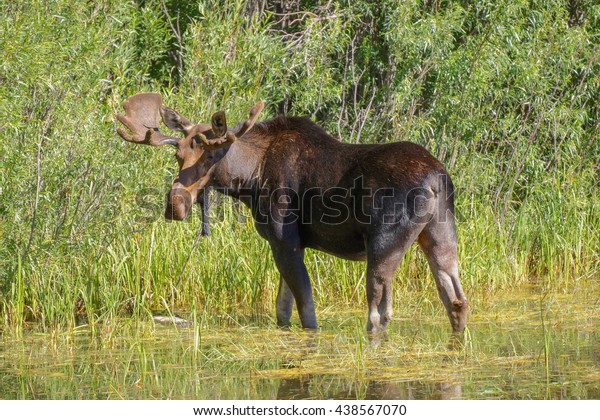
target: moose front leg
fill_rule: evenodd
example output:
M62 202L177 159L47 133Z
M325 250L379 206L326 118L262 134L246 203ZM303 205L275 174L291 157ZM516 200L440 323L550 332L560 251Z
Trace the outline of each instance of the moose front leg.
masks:
M202 219L201 226L201 236L210 236L210 229L209 218L210 208L209 189L207 188L202 191L198 196L197 201L198 205L200 206Z
M304 250L300 248L293 248L278 244L271 244L272 249L275 262L280 272L283 284L280 284L280 289L277 301L277 308L278 324L282 321L289 321L293 301L295 301L303 329L317 329L317 324L311 286L309 276L304 263Z
M280 275L280 281L276 304L276 308L277 322L278 326L283 327L288 327L291 325L290 321L293 309L294 297L291 290L282 275Z

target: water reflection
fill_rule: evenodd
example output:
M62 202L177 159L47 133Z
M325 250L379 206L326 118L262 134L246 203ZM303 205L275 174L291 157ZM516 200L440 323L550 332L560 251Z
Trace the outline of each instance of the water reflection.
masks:
M462 399L461 383L427 382L410 381L406 382L378 381L367 381L364 391L353 387L325 396L325 398L339 400L354 400L358 399L377 400L405 400L422 399L439 400ZM327 379L313 375L306 375L294 378L284 379L280 382L277 394L277 399L285 400L320 399L324 397L314 393L311 389L314 383L323 383Z
M397 367L397 357L381 357L392 352L397 344L388 332L367 335L368 345L365 351L368 357L379 358L377 365L371 368L371 376L376 377L383 372L389 377L385 380L364 380L347 378L329 375L308 374L298 367L309 364L311 359L317 359L321 350L317 339L319 335L311 335L295 337L294 347L298 349L293 360L283 359L280 364L281 369L288 369L290 374L279 382L276 398L284 400L317 399L354 400L358 399L379 400L438 399L462 399L461 377L452 371L456 367L451 353L440 356L438 367L450 371L445 381L407 379L406 372ZM461 350L464 344L464 336L450 336L448 347L451 350Z

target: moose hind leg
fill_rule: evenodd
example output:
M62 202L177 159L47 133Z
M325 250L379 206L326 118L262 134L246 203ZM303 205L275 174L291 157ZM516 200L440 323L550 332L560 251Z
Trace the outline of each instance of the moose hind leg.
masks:
M444 223L436 223L427 227L419 237L419 243L427 258L436 282L438 293L444 305L452 327L455 333L461 333L466 326L468 302L462 288L458 273L457 247L454 223L448 222Z
M369 332L384 331L393 315L392 297L392 284L396 270L407 251L417 238L421 230L421 226L416 224L408 226L400 225L384 225L384 229L373 233L367 243L367 297L369 309L367 328Z
M383 299L384 293L384 288L389 287L386 279L378 278L374 278L368 275L367 285L367 290L368 312L367 331L374 332L383 331L387 324L386 315L382 316L380 312L382 309L385 313L387 309L385 300ZM387 316L391 317L391 312L388 312Z
M368 314L367 331L372 332L384 331L393 315L392 294L392 284L395 272L405 253L408 246L404 245L398 249L385 253L369 252L367 259L367 288Z

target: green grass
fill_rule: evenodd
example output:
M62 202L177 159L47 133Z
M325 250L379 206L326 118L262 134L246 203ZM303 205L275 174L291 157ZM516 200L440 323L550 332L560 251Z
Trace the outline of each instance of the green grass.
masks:
M161 220L165 196L177 170L172 150L126 145L116 134L114 116L123 100L137 91L160 91L167 103L193 120L206 120L216 109L225 108L230 122L240 120L257 99L266 101L265 119L282 110L311 117L345 142L415 141L428 147L448 167L457 188L456 201L462 281L474 307L493 292L541 284L549 290L569 291L597 281L600 276L600 144L598 129L600 11L593 1L580 1L573 10L566 2L480 2L469 7L460 2L331 2L328 10L308 0L299 14L279 17L266 10L252 14L243 0L166 2L168 18L158 2L61 2L17 1L0 7L0 331L20 334L32 324L47 332L71 330L86 322L95 336L118 328L124 317L147 321L152 313L167 311L191 313L205 326L241 318L273 318L278 276L265 241L259 238L240 206L226 199L213 212L213 235L196 243L200 216L182 224ZM318 309L326 313L364 306L364 264L340 260L317 252L306 253ZM424 256L412 248L398 272L394 300L428 315L442 310ZM168 24L179 16L179 33Z

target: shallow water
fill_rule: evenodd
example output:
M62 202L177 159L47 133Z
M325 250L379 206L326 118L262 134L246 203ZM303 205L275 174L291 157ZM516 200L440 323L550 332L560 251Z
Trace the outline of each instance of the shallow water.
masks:
M0 397L7 399L152 399L364 399L600 399L600 288L594 286L567 293L519 292L486 297L474 302L466 337L460 346L451 340L449 324L442 314L403 314L390 325L387 336L370 337L364 332L365 311L324 310L318 314L322 329L317 333L278 330L270 322L247 319L211 326L179 328L123 320L121 328L105 332L82 325L73 332L48 334L28 332L18 339L6 335L0 338Z

